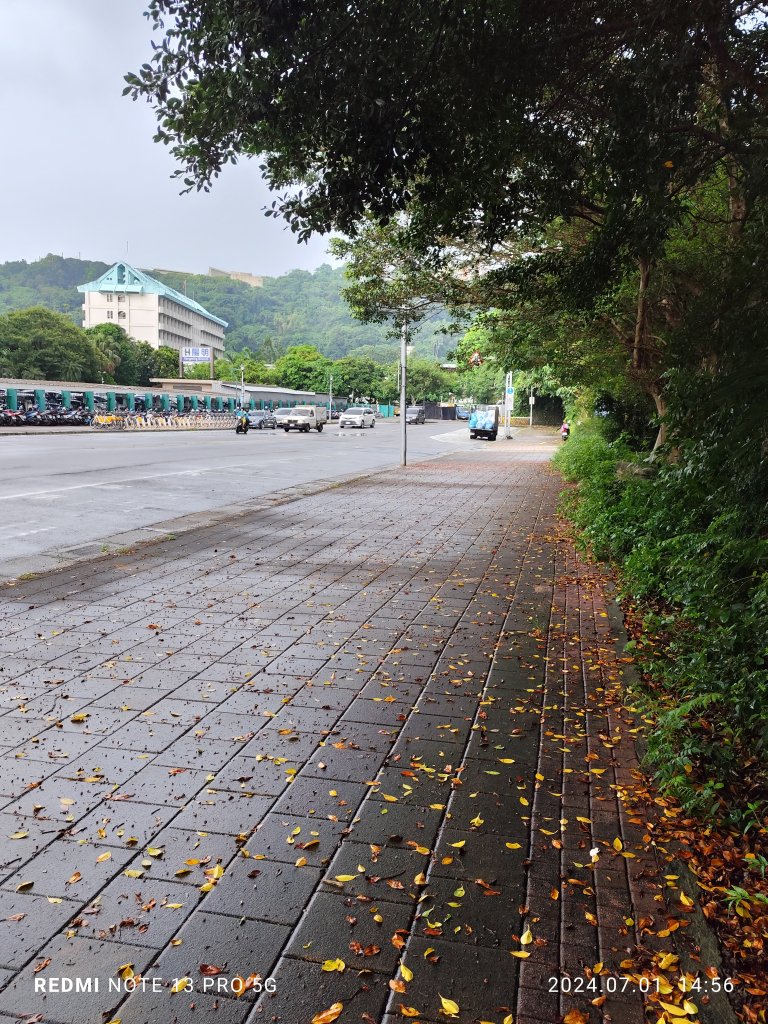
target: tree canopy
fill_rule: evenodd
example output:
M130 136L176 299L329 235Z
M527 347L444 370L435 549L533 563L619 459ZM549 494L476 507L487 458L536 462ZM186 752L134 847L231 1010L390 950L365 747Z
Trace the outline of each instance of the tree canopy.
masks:
M287 217L299 235L336 228L353 235L365 214L385 219L417 202L427 234L463 235L470 223L491 243L517 229L533 230L558 217L579 217L601 228L593 249L604 273L625 250L646 258L657 250L692 185L708 177L716 163L728 165L745 205L764 177L768 90L762 58L766 37L766 5L745 0L697 0L679 5L657 0L581 0L543 4L450 4L421 0L390 8L369 0L353 5L333 0L279 4L258 0L245 5L236 0L149 0L148 11L161 35L151 60L127 78L126 92L148 99L158 111L158 139L174 148L186 187L208 188L224 164L246 154L264 154L263 169L276 189L298 183L302 187L276 201L273 212Z
M100 353L94 343L64 315L38 306L0 316L0 375L21 378L76 381L95 381L101 371Z

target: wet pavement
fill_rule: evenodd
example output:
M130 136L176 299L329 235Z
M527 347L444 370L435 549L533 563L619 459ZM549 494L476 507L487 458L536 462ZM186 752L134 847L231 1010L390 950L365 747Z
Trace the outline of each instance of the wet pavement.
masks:
M622 703L621 637L599 570L580 561L554 516L561 483L547 462L557 441L535 430L507 443L374 475L121 556L109 556L0 590L0 677L4 711L0 718L0 1016L65 1024L193 1021L388 1024L404 1020L533 1024L543 1022L642 1024L645 1018L639 982L614 984L641 946L649 956L664 946L648 925L664 913L664 874L631 794L637 780L633 716Z

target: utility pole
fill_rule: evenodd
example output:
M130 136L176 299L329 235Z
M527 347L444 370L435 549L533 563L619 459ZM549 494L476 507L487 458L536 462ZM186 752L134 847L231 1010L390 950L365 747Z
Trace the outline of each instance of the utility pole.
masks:
M240 365L241 379L241 402L240 400L241 409L244 409L245 405L244 382L244 365Z
M401 456L400 463L404 468L407 464L407 445L406 422L406 393L407 343L407 324L404 322L402 326L401 333L400 368L400 414Z
M329 376L329 421L332 421L333 401L333 376L331 373Z

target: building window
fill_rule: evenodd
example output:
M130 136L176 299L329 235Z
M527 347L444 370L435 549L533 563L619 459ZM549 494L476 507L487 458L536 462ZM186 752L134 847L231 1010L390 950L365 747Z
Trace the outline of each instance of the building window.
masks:
M124 302L125 300L125 295L123 294L118 294L117 299L118 302Z
M109 292L111 293L106 293L106 301L108 302L112 302L114 298L114 297L113 293Z
M118 313L118 318L121 319L125 319L126 315L125 311L121 310Z
M106 317L110 320L113 319L114 315L112 310L108 310L106 313Z

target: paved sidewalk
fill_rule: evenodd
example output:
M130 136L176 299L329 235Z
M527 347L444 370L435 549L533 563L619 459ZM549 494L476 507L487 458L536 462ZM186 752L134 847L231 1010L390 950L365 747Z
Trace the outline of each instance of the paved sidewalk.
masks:
M392 1024L396 1022L644 1022L640 970L662 975L679 892L650 845L647 799L638 810L633 718L620 702L616 627L598 572L581 564L554 519L560 482L547 463L556 442L550 435L525 432L513 442L369 477L125 555L105 558L0 590L1 755L0 1015L61 1024L163 1024L178 1021ZM661 1014L654 988L651 1021Z

